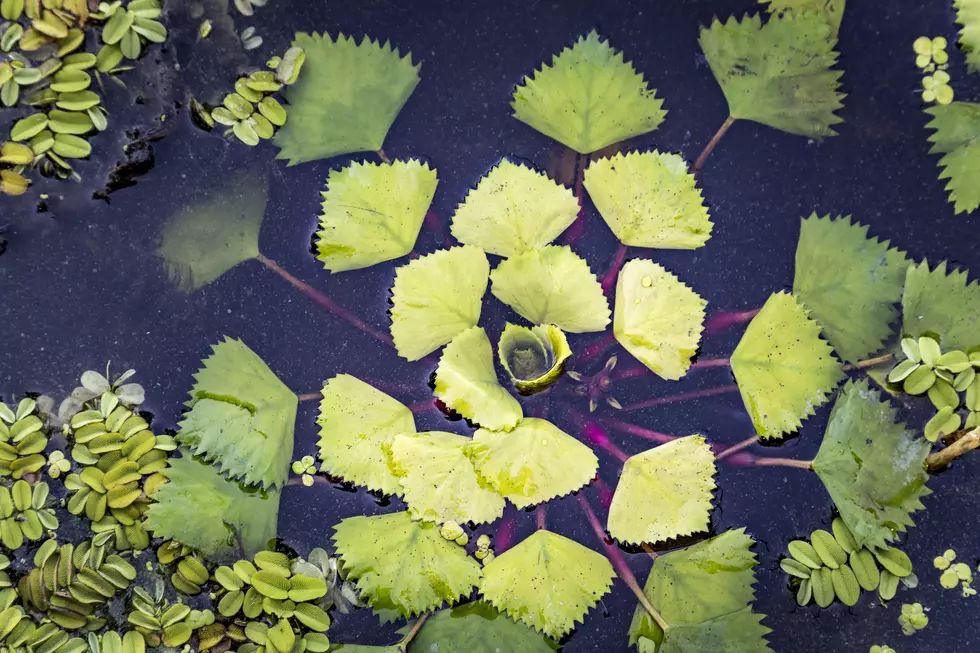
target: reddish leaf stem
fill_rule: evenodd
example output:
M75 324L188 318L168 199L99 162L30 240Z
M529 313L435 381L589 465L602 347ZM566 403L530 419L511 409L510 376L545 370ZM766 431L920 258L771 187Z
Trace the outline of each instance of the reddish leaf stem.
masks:
M276 262L259 253L256 259L270 269L278 274L294 287L302 292L313 301L329 312L351 324L363 332L388 345L394 345L390 335L383 333L368 325L346 308L337 303L324 293L297 278L283 268Z
M644 428L634 424L618 420L607 418L600 418L599 421L604 425L615 430L625 433L661 443L671 442L676 437Z
M596 358L601 356L612 347L616 344L615 335L611 332L603 335L602 339L584 348L576 358L578 364L584 366Z
M601 286L605 294L609 294L610 290L615 286L618 278L619 272L623 265L627 254L628 247L620 241L611 264L601 282Z
M719 142L735 121L735 118L730 115L714 135L708 143L693 165L691 172L696 176L702 169L707 159L713 151Z
M668 630L669 625L651 604L641 588L618 548L607 539L604 531L584 494L580 492L576 497L594 531L602 544L606 555L616 572L633 593L646 611L662 630Z
M390 164L391 160L383 148L376 151L379 158L382 162L386 164Z
M754 309L747 311L725 311L714 314L708 318L705 324L705 335L714 335L734 326L749 321L758 313L760 309Z
M589 160L589 155L576 154L576 178L574 190L573 192L579 203L579 209L577 217L571 226L562 234L561 241L564 244L570 246L576 244L584 232L586 220L585 208L583 190L584 172Z
M734 384L692 391L667 396L655 398L627 405L622 408L623 412L631 411L664 405L721 394L738 391L738 386Z
M751 464L758 466L780 466L812 470L812 461L785 458L752 456L751 460Z
M628 456L611 442L605 432L594 423L586 423L583 429L583 435L588 442L605 450L622 462L627 460Z
M535 511L537 530L545 530L546 526L547 508L545 503L541 503L536 507Z
M707 359L695 361L690 367L692 369L696 369L718 367L730 367L730 359L726 358L719 358L715 359Z
M736 453L741 451L758 442L758 438L757 434L756 433L735 445L723 450L715 456L717 460L722 460Z

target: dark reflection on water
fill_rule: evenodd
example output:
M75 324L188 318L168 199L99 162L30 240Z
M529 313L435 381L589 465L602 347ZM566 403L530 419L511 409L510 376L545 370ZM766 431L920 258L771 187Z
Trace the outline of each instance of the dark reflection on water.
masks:
M195 45L196 25L181 12L173 44L130 79L130 91L110 90L110 132L93 139L99 160L79 165L84 183L43 183L26 197L1 199L0 236L10 242L0 261L0 393L68 393L83 369L136 366L160 428L174 426L200 360L223 334L241 338L294 390L310 393L339 371L398 385L395 396L409 404L428 402L430 367L405 362L384 346L331 317L257 262L244 263L196 295L173 292L153 252L161 223L183 197L246 164L263 164L270 179L270 199L260 241L262 253L348 306L372 326L386 329L387 292L397 262L330 276L308 252L326 172L360 155L286 168L267 145L253 151L194 130L185 109L188 93L229 88L242 58L222 41ZM927 145L910 43L920 34L954 36L951 3L852 2L843 21L840 46L845 102L839 136L819 144L750 123L735 124L699 178L716 227L707 246L695 251L641 251L674 272L709 301L709 312L758 308L771 292L790 287L799 218L812 212L849 214L916 256L972 263L977 217L953 216ZM294 29L339 31L390 40L422 62L422 81L396 122L384 147L392 157L420 156L436 167L441 181L431 210L445 223L467 190L503 155L519 157L545 169L560 152L555 143L508 116L510 93L522 76L594 26L627 54L664 97L668 116L660 129L631 143L695 157L726 116L724 100L697 48L697 27L713 17L758 10L750 0L667 2L396 2L317 3L276 0L249 21L234 16L239 28L254 23L266 42L248 58L255 65L285 48ZM743 526L758 540L757 609L766 613L774 651L866 651L872 643L929 651L973 651L980 647L972 600L940 589L931 558L952 546L968 562L980 557L980 541L972 524L978 501L973 483L980 466L976 455L930 483L934 491L905 545L922 583L885 609L867 595L855 608L797 608L777 564L788 540L830 524L832 504L816 475L789 469L754 469L720 465L712 532ZM301 553L326 541L334 523L347 516L398 509L398 500L381 509L373 496L320 486L283 492L280 535ZM724 395L619 415L652 430L674 434L704 433L710 441L735 444L752 431L737 394ZM624 650L634 600L619 583L565 646L568 652ZM167 136L153 145L156 165L136 186L113 193L109 203L90 199L122 156L128 126L146 132L163 127ZM700 369L676 384L643 377L617 383L614 395L623 405L660 395L731 383L727 369ZM567 378L550 393L522 399L526 413L545 416L578 435L586 403L570 396ZM330 639L374 644L393 640L367 611L336 620ZM577 249L600 274L616 248L613 237L593 211ZM548 526L592 546L598 545L573 498L549 505ZM829 410L824 407L778 455L813 458ZM913 600L931 609L929 626L910 640L900 634L899 603ZM295 457L315 451L314 401L300 406ZM703 359L730 355L742 331L739 326L704 340ZM980 98L980 88L954 52L951 72L959 99ZM489 294L482 323L495 339L509 315ZM431 411L417 415L419 428L466 432L466 426ZM535 529L534 516L512 510L515 542ZM649 446L646 440L613 433L613 443L629 454ZM613 488L620 464L601 452L600 477ZM438 230L424 229L416 251L431 252L442 242ZM651 563L643 553L627 557L642 583ZM45 212L37 213L37 192L50 193ZM572 337L576 351L596 338ZM167 70L179 60L183 74ZM597 491L585 493L597 505Z

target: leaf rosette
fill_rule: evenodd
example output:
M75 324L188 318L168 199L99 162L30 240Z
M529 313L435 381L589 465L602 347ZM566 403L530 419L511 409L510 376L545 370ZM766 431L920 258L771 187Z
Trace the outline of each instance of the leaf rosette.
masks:
M501 335L498 345L498 354L500 361L518 392L523 395L530 395L545 389L560 378L564 371L566 361L573 355L563 331L555 325L540 325L529 328L508 323Z

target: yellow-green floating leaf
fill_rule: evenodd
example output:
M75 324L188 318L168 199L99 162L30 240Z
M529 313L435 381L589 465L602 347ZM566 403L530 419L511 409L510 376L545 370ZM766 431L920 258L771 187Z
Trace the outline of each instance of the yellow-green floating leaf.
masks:
M171 458L169 465L162 473L169 479L153 495L154 500L147 509L145 526L157 537L174 540L199 551L209 557L244 554L247 558L268 546L268 541L276 536L280 493L277 489L265 490L246 487L222 475L216 467L205 463L185 452L183 458ZM238 550L238 536L240 536L245 551Z
M416 432L414 417L408 408L390 396L350 375L341 374L328 381L322 391L323 397L317 422L320 427L319 448L323 471L385 494L400 494L401 488L397 478L390 472L383 449L396 434L411 434Z
M945 188L949 193L949 200L954 206L955 213L972 212L980 206L980 103L964 102L953 102L946 105L939 104L929 107L924 111L933 118L926 126L935 131L927 138L932 145L930 153L943 155L938 164L942 169L939 180L949 179Z
M492 293L522 316L535 324L553 324L566 331L576 333L602 331L609 324L610 310L600 284L589 268L588 263L566 246L547 246L502 261L492 273Z
M386 164L354 163L342 169L331 171L323 197L320 225L315 242L318 257L331 272L363 268L406 255L412 251L438 183L435 170L415 160Z
M223 472L234 478L242 478L246 483L280 487L287 480L293 448L293 439L298 401L296 394L283 384L260 358L240 340L227 338L213 347L213 354L203 361L203 367L196 373L190 400L185 404L190 408L180 423L177 439L196 453L217 464Z
M515 164L505 159L488 173L457 208L452 219L451 233L460 243L478 246L488 253L509 257L549 244L576 219L579 209L578 201L570 190L556 183L543 174L521 164Z
M812 466L829 492L844 522L860 547L881 548L912 524L910 513L924 508L920 500L930 492L925 485L928 478L924 465L931 446L896 420L896 410L863 380L859 383L848 383L836 401L820 448Z
M298 81L285 91L289 106L289 119L276 135L275 142L280 148L278 158L289 160L290 165L354 152L379 150L393 121L419 82L419 66L412 64L410 55L403 56L388 43L383 45L364 36L360 44L341 33L335 42L329 35L297 33L292 45L305 51L305 63Z
M967 349L980 343L976 326L980 321L980 285L975 281L968 283L968 272L961 270L948 271L947 263L943 261L930 271L928 260L909 267L906 274L904 295L902 300L903 334L916 338L929 331L940 336L943 350Z
M507 617L485 602L477 601L438 611L430 616L412 641L412 650L446 653L553 653L556 647L550 640L526 626Z
M954 6L957 12L956 20L961 26L959 44L966 53L966 61L971 72L980 72L980 0L954 0Z
M483 297L489 277L489 264L483 251L472 245L441 250L415 260L397 269L392 290L391 333L399 355L409 360L418 360L450 341L463 331L477 324L481 313Z
M434 394L450 408L466 418L489 430L512 430L523 417L521 405L498 381L494 361L492 346L484 330L480 327L473 327L456 336L445 348L436 371Z
M654 151L650 152L633 152L592 161L584 174L584 185L600 214L619 240L625 245L669 249L693 249L703 246L710 236L712 225L700 191L685 161L679 155Z
M472 439L450 433L433 431L409 435L396 435L389 446L391 468L400 481L405 499L413 518L440 523L451 521L459 523L490 523L501 516L505 505L503 497L489 488L479 476L468 454Z
M614 336L622 346L646 366L664 379L675 380L685 375L697 350L704 322L706 302L676 277L660 266L647 259L633 259L626 263L620 271L616 291L614 326Z
M755 557L750 549L754 542L742 529L731 530L683 549L661 555L656 558L643 590L647 598L668 625L666 632L657 625L642 606L637 605L629 631L629 642L634 645L644 640L661 643L659 647L647 648L647 652L694 653L771 653L764 637L771 631L760 623L765 615L752 611Z
M192 292L207 285L238 264L258 256L258 239L267 199L267 181L264 174L245 172L224 174L218 187L210 185L168 218L164 226L157 254L162 258L170 278L181 291Z
M703 531L708 528L714 482L714 454L701 435L693 435L677 439L631 457L625 463L609 510L608 529L611 535L619 541L631 544L654 543Z
M615 573L611 565L604 556L569 539L546 530L537 530L534 534L493 559L485 568L481 592L486 599L498 609L553 638L559 638L574 628L574 624L609 591Z
M892 331L891 325L897 316L894 306L900 301L908 262L903 252L889 247L889 241L881 242L867 235L868 227L852 222L850 217L818 217L815 213L802 221L797 251L793 293L806 306L842 359L849 362L857 361L880 349Z
M740 21L732 17L724 24L715 19L710 27L701 29L700 43L712 71L727 99L731 117L755 121L794 134L817 138L835 135L831 126L843 121L833 113L841 107L843 95L837 91L841 72L831 69L838 59L835 50L836 36L830 24L819 15L814 13L800 14L791 13L771 15L764 25L759 15L747 15Z
M571 493L588 484L597 472L598 460L589 447L565 433L545 419L526 418L510 433L493 432L480 429L475 435L470 450L475 467L482 478L495 490L521 509Z
M739 387L744 404L759 435L764 438L777 438L801 426L801 419L813 414L815 408L827 401L827 395L837 386L843 375L829 345L820 338L820 328L789 293L774 293L751 322L731 357L731 367Z
M643 78L623 56L593 31L554 57L551 66L544 65L516 89L512 103L515 118L582 154L590 153L617 142L652 131L661 124L666 114L659 99Z
M839 28L843 17L846 0L760 0L760 2L767 5L767 10L771 13L793 12L798 13L816 12L821 14L829 23L836 32Z
M437 608L445 602L452 603L470 592L481 580L480 564L460 546L442 537L436 525L412 520L407 512L383 515L351 517L335 525L333 540L349 578L355 581L359 591L376 611L394 611L405 618Z

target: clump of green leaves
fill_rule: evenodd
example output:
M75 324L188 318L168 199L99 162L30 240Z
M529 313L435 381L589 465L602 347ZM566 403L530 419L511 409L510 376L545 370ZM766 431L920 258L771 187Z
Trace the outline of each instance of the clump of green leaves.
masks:
M936 568L942 572L939 580L941 586L945 589L952 589L962 584L962 595L966 597L976 595L976 590L972 588L974 578L972 569L966 563L956 562L956 552L949 548L942 555L935 558L933 563Z
M788 548L789 556L780 561L781 569L791 576L798 604L805 607L813 599L820 608L827 608L836 599L849 607L858 602L862 590L870 592L877 590L883 601L894 597L898 579L909 577L912 572L911 563L906 555L897 549L889 548L874 550L859 545L854 535L841 517L833 520L833 534L821 528L812 532L809 540L792 540Z
M44 454L48 444L48 435L43 421L38 414L36 400L25 397L14 410L0 402L0 475L20 479L26 474L32 474L40 470L48 460Z
M900 626L901 624L903 634L908 635L914 634L918 631L924 629L927 625L929 620L927 615L925 614L923 606L920 603L902 604L901 613L898 619Z

